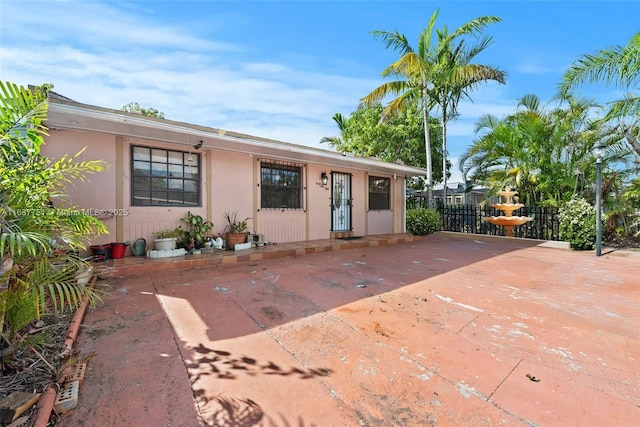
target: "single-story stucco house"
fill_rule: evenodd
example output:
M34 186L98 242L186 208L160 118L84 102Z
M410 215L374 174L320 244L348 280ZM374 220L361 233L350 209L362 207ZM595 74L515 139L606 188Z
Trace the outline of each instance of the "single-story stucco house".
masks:
M50 97L46 125L50 129L41 152L51 158L77 153L83 149L82 160L103 160L111 166L104 172L88 176L90 182L80 182L68 188L71 203L77 207L98 214L110 231L110 236L97 236L91 244L132 241L144 237L151 250L154 231L185 225L181 220L189 211L213 222L212 236L224 232L226 212L238 212L238 218L249 217L249 230L264 236L265 241L278 243L309 240L405 232L405 178L425 175L424 169L359 157L191 124L151 117L79 103L54 94Z

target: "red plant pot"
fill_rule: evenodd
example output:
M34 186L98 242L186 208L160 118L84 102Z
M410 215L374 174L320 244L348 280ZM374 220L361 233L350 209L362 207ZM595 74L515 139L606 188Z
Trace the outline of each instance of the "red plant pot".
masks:
M126 249L128 245L125 243L111 243L111 257L115 259L119 259L124 257L126 250Z

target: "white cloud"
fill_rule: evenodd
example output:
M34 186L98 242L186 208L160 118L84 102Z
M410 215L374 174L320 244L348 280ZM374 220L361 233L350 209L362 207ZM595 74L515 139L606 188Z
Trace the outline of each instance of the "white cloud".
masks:
M331 118L337 112L348 115L356 108L361 97L380 84L379 80L326 72L308 67L299 69L281 62L243 59L240 53L250 51L251 47L216 40L214 35L199 35L193 22L177 21L171 25L155 21L156 17L147 10L138 8L136 14L96 2L41 2L43 8L39 13L26 14L17 2L3 3L2 34L3 43L0 48L1 78L23 85L53 83L56 91L79 102L117 109L132 101L163 111L168 119L215 127L305 145L330 148L319 144L320 138L339 134ZM464 101L460 104L461 119L449 124L450 152L456 155L469 144L474 124L480 115L489 113L501 116L513 110L515 103L504 102L505 86L491 84L482 86L472 94L475 103ZM208 28L220 29L229 24L222 17L208 16ZM298 57L295 53L283 52L278 57Z
M528 60L528 61L517 64L515 68L518 73L525 74L562 74L565 68L550 67L547 65L543 65L536 61L532 60Z

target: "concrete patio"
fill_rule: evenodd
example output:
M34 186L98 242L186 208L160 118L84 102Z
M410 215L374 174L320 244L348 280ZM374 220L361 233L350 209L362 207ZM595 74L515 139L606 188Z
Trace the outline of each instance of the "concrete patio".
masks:
M546 426L639 426L640 412L640 252L606 252L599 258L592 253L542 247L537 241L445 233L437 233L417 240L322 251L312 250L313 242L302 242L304 249L280 258L244 259L194 269L152 268L135 275L98 281L107 284L104 304L88 311L75 347L81 358L91 355L77 408L61 416L60 425L67 426L453 426L465 425Z

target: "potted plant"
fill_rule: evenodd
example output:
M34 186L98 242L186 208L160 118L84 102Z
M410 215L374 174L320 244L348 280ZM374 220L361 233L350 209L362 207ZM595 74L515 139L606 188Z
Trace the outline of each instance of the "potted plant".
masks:
M183 235L183 231L181 226L173 229L167 229L159 231L154 233L155 238L154 242L154 246L156 250L172 250L176 248L178 238L181 238Z
M251 218L248 217L242 220L237 219L238 211L234 212L225 212L224 216L227 222L226 229L225 227L226 236L227 248L233 249L236 244L246 243L247 238L247 220Z
M182 238L184 246L188 249L193 245L197 249L203 248L207 233L215 226L211 221L205 220L199 215L195 215L188 211L187 217L180 219L189 225L189 230L184 230Z

